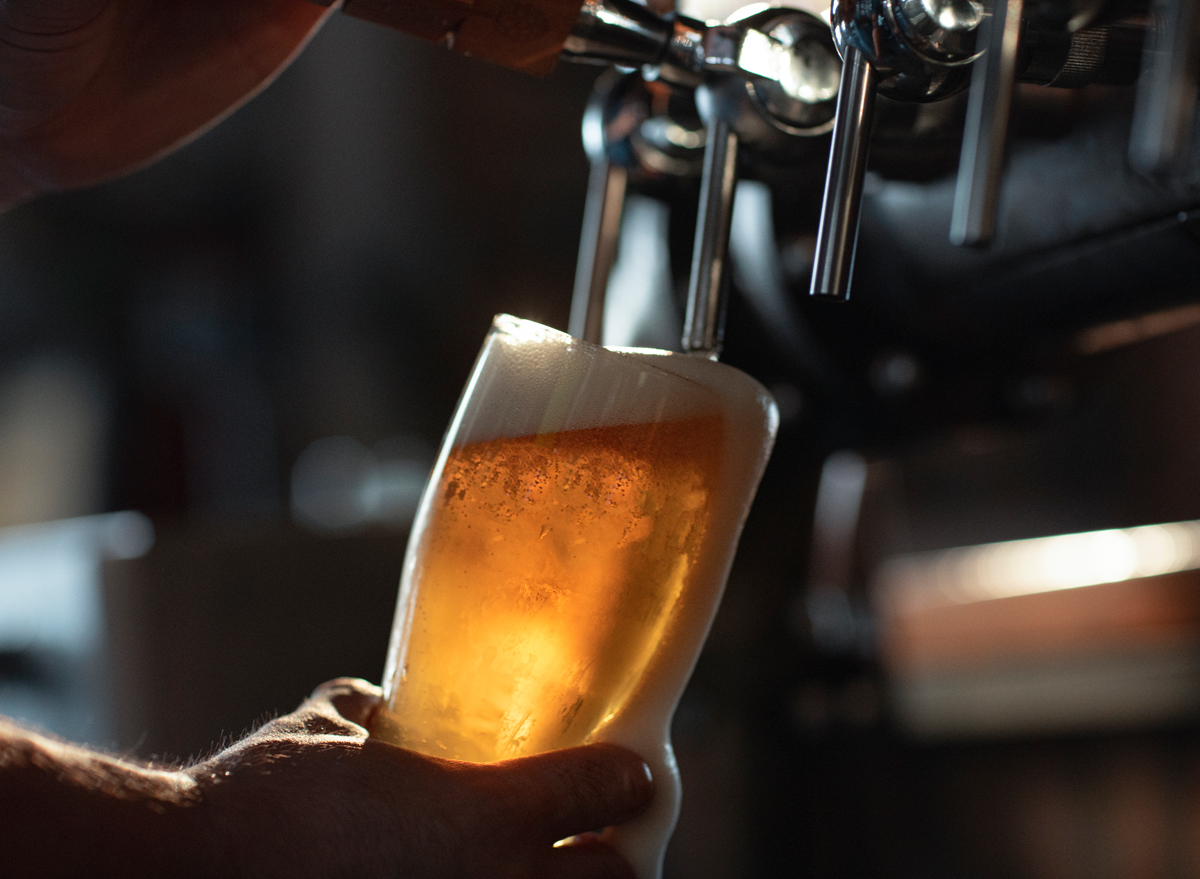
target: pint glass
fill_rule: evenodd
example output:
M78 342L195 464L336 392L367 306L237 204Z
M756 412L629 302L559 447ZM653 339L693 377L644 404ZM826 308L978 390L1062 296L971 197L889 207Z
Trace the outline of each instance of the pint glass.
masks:
M461 398L417 514L405 560L384 678L385 702L371 734L404 747L439 757L486 763L600 740L627 746L647 760L656 780L657 795L649 813L615 831L613 841L643 879L658 877L665 846L677 816L680 786L668 734L671 718L716 610L746 514L771 449L778 418L771 396L757 382L732 367L701 358L641 349L605 349L531 322L497 316Z

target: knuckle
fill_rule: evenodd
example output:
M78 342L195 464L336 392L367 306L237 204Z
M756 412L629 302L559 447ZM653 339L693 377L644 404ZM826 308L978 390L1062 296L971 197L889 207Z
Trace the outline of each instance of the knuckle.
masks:
M313 693L306 705L311 708L315 708L328 717L356 727L355 734L364 733L381 698L379 688L363 680L350 678L339 678L321 685Z
M316 687L312 694L312 698L327 698L332 695L345 694L351 694L377 698L381 695L380 688L363 679L348 677L339 677L323 683Z

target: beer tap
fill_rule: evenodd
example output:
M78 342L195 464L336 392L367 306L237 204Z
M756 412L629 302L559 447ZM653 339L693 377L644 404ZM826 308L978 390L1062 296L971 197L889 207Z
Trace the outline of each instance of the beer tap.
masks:
M899 100L930 101L950 96L965 87L975 52L975 33L984 12L976 0L835 0L831 9L832 36L844 60L812 276L810 295L838 300L848 299L876 92Z
M791 10L769 9L731 20L744 29L737 62L716 73L698 92L698 102L708 130L682 344L684 352L717 359L723 342L725 305L728 291L728 248L740 153L744 143L748 150L795 157L797 151L809 148L813 138L832 130L839 71L832 41L823 25L806 13Z
M839 62L827 26L807 12L756 5L724 24L703 22L680 14L661 16L634 0L585 0L574 23L560 29L564 5L546 0L534 0L526 28L504 28L474 5L453 0L438 14L412 16L408 6L384 0L345 0L341 7L349 14L445 43L452 48L531 72L546 72L554 63L546 47L557 44L558 59L641 71L646 80L658 80L673 88L707 93L707 144L702 174L700 215L695 244L684 349L715 356L720 347L721 306L732 205L741 145L765 155L794 159L808 151L806 142L825 134L832 128ZM571 334L595 341L602 335L603 299L615 254L630 167L628 162L615 160L607 125L585 122L585 140L592 166L570 322ZM603 120L605 97L590 117ZM313 0L329 6L334 0Z
M624 77L602 77L588 104L582 126L584 148L590 162L590 171L568 332L573 336L599 345L602 341L605 295L609 276L615 261L632 157L627 146L632 129L646 119L646 109L640 95L625 87L633 79L638 86L641 79L632 74Z
M618 79L602 77L590 101L583 121L583 138L591 169L569 326L571 335L596 343L601 343L607 282L615 259L630 169L639 163L630 141L637 128L650 117L644 82L638 74L630 73ZM701 83L709 46L720 45L721 32L686 16L661 17L632 0L587 0L581 9L579 20L564 44L560 57L574 62L642 69L648 78L661 79L669 85L690 89Z
M682 346L684 351L715 358L721 348L730 222L742 146L759 155L794 158L832 128L839 64L827 26L810 14L790 9L760 9L724 24L706 24L679 16L663 20L629 0L597 0L584 5L579 25L563 47L564 59L642 67L641 77L680 90L694 91L706 125L700 201ZM613 263L630 166L638 163L638 150L629 148L648 112L629 85L635 74L628 74L621 89L602 84L585 116L584 139L593 165L570 323L572 334L594 341L599 339L607 279Z
M951 226L951 241L960 244L984 244L993 237L1006 132L1014 84L1019 81L1072 89L1091 84L1129 84L1137 75L1143 30L1134 18L1123 18L1123 0L1043 0L1027 9L1024 0L998 0L990 11L976 0L835 0L831 12L835 41L843 56L843 73L810 291L815 296L839 300L848 298L875 93L905 101L930 101L948 97L970 83L970 93ZM1194 4L1197 0L1168 0Z
M708 125L697 225L694 241L682 341L683 352L717 359L722 346L728 286L728 248L737 176L739 144L737 135L726 121L714 118Z
M614 68L599 76L583 117L582 141L591 166L568 333L592 343L601 343L607 285L616 257L627 191L632 187L664 177L693 177L700 173L706 135L690 92L660 83L647 83L639 71L622 72Z

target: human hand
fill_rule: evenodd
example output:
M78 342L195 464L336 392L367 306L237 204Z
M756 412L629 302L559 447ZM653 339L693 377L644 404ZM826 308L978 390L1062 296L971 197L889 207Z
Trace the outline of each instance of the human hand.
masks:
M632 819L649 805L653 790L645 764L632 753L612 745L593 745L492 764L472 764L427 757L366 737L369 718L379 699L378 689L362 681L341 679L322 686L297 711L271 722L243 741L188 771L198 782L220 862L236 866L236 875L303 877L472 877L536 879L540 877L632 877L630 866L613 850L597 839L554 848L554 841Z
M293 57L332 10L300 0L6 0L0 4L0 208L38 193L86 185L133 170L202 132L264 87Z

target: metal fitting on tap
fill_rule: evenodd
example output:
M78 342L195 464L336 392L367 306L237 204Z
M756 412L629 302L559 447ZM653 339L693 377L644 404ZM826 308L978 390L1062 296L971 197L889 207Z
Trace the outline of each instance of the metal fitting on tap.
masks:
M811 140L832 130L841 69L841 64L828 27L819 18L798 10L770 8L730 22L741 33L732 62L722 71L713 63L708 82L697 91L697 103L704 119L720 118L730 125L745 146L774 160L798 158L810 149Z
M847 47L853 47L862 54L878 75L878 93L900 100L919 101L938 100L958 92L970 82L970 64L976 56L975 34L984 17L984 6L979 0L875 0L861 3L835 2L830 10L834 41L844 58Z

